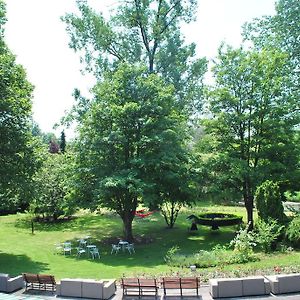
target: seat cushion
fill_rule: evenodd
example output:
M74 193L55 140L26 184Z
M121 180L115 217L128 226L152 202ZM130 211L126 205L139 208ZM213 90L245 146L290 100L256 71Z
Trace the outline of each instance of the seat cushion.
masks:
M300 274L289 274L285 275L277 275L277 277L279 284L279 292L282 293L287 293L296 292L300 291Z
M103 297L103 284L101 281L91 280L82 280L82 297L87 298L98 299L102 299Z
M266 293L265 285L264 281L264 277L260 276L256 277L253 277L243 278L243 294L244 296L253 295L262 295Z
M0 273L0 291L5 292L7 292L7 283L9 279L9 275L7 274Z
M218 297L236 297L241 296L243 295L243 291L242 280L237 278L230 278L228 279L218 279Z
M82 284L82 280L80 279L62 279L61 281L60 288L60 292L61 296L78 297L82 297L82 291L81 293L82 287L81 289Z

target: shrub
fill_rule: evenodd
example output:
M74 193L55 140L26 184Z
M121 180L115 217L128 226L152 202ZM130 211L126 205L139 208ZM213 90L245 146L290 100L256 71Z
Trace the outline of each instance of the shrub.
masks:
M76 204L72 201L70 196L72 192L70 181L71 175L72 157L65 155L47 153L45 154L42 166L36 174L34 178L35 182L35 198L30 205L30 210L36 215L37 219L41 219L44 221L56 221L59 217L72 215L76 208Z
M300 216L296 216L290 223L287 229L286 234L287 239L291 242L294 247L300 247Z
M230 246L232 246L234 250L234 255L236 256L240 263L248 262L249 261L253 260L254 255L253 248L255 246L256 246L255 240L256 238L254 232L250 232L248 231L249 227L249 223L245 228L241 228L234 239L230 242Z
M298 202L300 202L300 191L290 192L292 191L288 191L284 193L285 198L286 196L287 201Z
M255 200L258 213L259 217L266 222L268 222L268 219L271 218L282 222L285 218L283 205L282 205L280 189L278 184L272 181L267 180L260 185L257 189L255 195Z
M249 227L249 223L245 228L241 228L235 237L230 243L230 246L232 246L234 251L237 252L243 253L247 255L251 256L253 252L253 247L256 246L254 233L250 231L251 232L248 231Z
M174 246L170 248L167 252L164 258L165 261L168 265L173 266L174 266L175 256L177 254L180 249L178 246Z
M198 268L207 268L211 267L229 265L227 264L243 263L254 260L256 258L253 256L246 256L242 253L238 253L230 251L224 246L219 245L215 247L210 251L200 250L199 252L189 255L179 254L179 247L173 247L169 249L165 257L165 260L168 265L172 267L188 267L194 264Z
M264 252L267 253L271 251L272 249L276 247L276 241L281 233L284 227L285 226L280 226L276 220L270 219L266 222L260 219L259 219L256 224L256 240L257 244L261 247Z

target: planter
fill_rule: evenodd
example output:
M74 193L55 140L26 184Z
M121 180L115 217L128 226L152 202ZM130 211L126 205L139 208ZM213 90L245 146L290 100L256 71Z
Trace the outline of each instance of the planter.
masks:
M242 223L242 217L233 214L217 213L204 213L197 216L193 215L189 216L188 219L194 219L194 221L198 224L209 226L211 226L212 230L217 230L221 226L228 226L237 225L241 223Z

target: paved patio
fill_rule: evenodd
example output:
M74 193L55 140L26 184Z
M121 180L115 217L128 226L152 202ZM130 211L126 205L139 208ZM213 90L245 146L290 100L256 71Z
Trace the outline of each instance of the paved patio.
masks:
M199 290L199 295L198 297L194 295L195 293L187 291L183 297L178 296L178 292L176 290L171 292L168 296L164 297L162 289L159 289L159 297L151 296L144 296L140 298L137 296L122 296L122 289L118 285L117 292L110 300L136 300L140 299L147 300L183 300L213 300L209 293L209 289L208 286L202 286ZM80 300L92 300L85 298L59 297L52 293L53 292L29 291L25 292L25 289L23 289L11 294L0 293L0 300ZM262 296L245 297L225 298L221 298L227 300L244 300L248 299L269 300L300 300L300 293L295 294L276 295Z

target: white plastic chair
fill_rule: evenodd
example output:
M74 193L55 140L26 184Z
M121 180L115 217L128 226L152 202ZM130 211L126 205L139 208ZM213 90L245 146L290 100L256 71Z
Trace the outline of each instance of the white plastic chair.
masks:
M90 253L92 257L92 259L95 259L96 257L100 258L100 254L98 248L94 247L96 248L91 248L90 251Z
M86 250L82 248L78 247L77 250L77 257L80 257L81 255L86 253Z
M69 254L71 255L72 250L71 243L72 242L65 242L64 244L63 242L63 247L64 255Z
M79 239L81 240L78 240L79 244L79 248L86 248L87 244L87 240L83 239Z
M55 254L59 254L63 252L63 245L59 243L58 243L56 244L55 245Z
M130 254L135 253L134 244L132 243L133 244L129 244L124 247L128 250L128 251Z
M111 254L115 253L116 254L120 251L121 247L120 246L116 244L112 244L112 247Z

